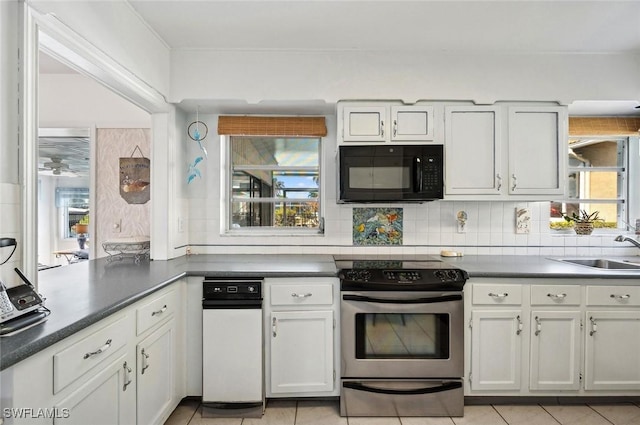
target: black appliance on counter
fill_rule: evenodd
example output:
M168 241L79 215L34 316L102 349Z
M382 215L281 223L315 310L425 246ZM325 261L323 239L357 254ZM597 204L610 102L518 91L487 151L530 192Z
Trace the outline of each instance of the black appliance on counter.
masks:
M335 256L341 284L341 364L342 368L340 410L342 416L462 416L464 408L463 378L464 370L464 335L463 287L468 277L466 272L432 257L424 256Z
M443 198L443 145L368 145L364 146L339 146L339 191L338 202L416 202L429 201Z

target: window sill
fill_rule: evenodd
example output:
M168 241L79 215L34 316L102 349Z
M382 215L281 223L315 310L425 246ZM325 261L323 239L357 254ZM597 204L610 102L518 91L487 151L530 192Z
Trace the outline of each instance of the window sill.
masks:
M265 228L259 228L245 229L241 228L239 229L229 229L222 233L221 236L232 237L258 237L265 236L288 237L304 237L313 236L324 237L324 233L317 229L293 229L289 228L285 229Z

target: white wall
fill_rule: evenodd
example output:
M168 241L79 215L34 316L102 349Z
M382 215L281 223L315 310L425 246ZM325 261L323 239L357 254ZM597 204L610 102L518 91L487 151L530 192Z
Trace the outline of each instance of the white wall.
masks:
M55 14L56 18L74 31L87 41L162 94L167 94L169 90L169 69L170 53L168 47L146 25L133 10L131 6L125 0L99 1L73 1L63 0L59 1L36 0L28 2L30 6L42 13L48 13Z
M342 99L399 99L411 102L421 99L432 100L470 100L482 103L492 103L499 100L514 100L560 101L567 104L575 100L640 100L640 56L631 54L452 54L438 52L387 51L377 52L227 51L177 49L171 52L171 102L179 102L186 99L243 99L253 103L262 100L307 100L320 99L332 103Z

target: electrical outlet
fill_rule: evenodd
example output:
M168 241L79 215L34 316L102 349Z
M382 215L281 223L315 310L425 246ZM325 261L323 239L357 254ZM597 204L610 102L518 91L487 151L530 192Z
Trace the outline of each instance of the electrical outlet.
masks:
M179 217L178 220L178 232L182 233L183 231L184 233L184 219L181 217Z

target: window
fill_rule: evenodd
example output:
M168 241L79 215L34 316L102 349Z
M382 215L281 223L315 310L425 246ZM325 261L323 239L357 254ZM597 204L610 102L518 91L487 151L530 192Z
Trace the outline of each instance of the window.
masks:
M61 238L76 238L77 235L72 227L82 220L87 220L89 213L89 188L77 188L57 187L55 193L56 203L56 207L60 208L62 215Z
M584 210L591 214L597 210L602 221L595 223L595 227L616 228L625 227L629 220L627 216L628 182L628 138L591 138L587 139L574 139L569 141L569 159L567 189L567 199L551 203L551 228L559 229L569 225L562 217L562 213L569 215Z
M229 177L229 226L230 230L260 228L319 231L321 227L320 206L320 163L321 139L317 137L300 137L230 136L229 141L230 168Z

